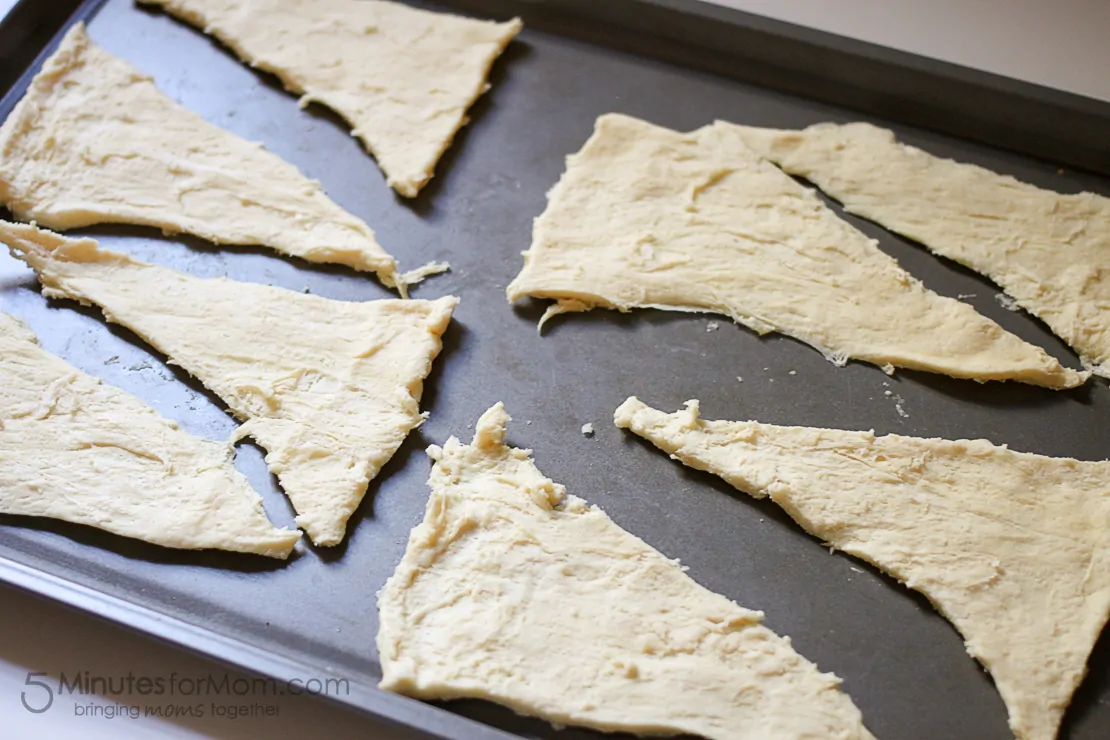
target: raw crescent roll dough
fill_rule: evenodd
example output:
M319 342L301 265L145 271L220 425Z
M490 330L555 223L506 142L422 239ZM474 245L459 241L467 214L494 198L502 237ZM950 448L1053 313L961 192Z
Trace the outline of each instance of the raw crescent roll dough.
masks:
M1088 657L1110 614L1110 463L1080 461L1015 452L982 440L940 440L814 428L774 426L755 422L704 421L699 418L697 401L688 402L686 410L667 415L631 397L616 412L615 423L646 439L688 466L717 475L757 499L768 496L809 532L836 548L869 562L924 595L964 635L967 650L989 670L1008 709L1010 727L1020 740L1051 740L1085 671Z
M762 616L698 585L673 562L543 475L525 451L503 443L508 416L500 403L481 416L470 446L451 437L444 446L427 450L435 462L429 481L432 492L423 522L412 531L403 560L379 594L380 629L376 640L383 672L382 688L424 699L482 698L559 725L580 725L604 731L657 735L693 734L716 740L864 740L872 737L836 676L822 673L791 648L790 642L760 625Z
M739 127L742 137L751 147L792 174L804 177L844 204L847 211L872 220L990 278L1015 299L1017 304L1042 320L1081 355L1082 362L1103 377L1110 377L1110 199L1090 193L1064 195L1033 186L980 167L940 158L898 142L893 132L863 122L846 125L819 124L798 132Z
M100 249L92 239L70 239L30 226L0 222L0 241L37 272L45 295L102 307L108 320L128 327L219 396L244 423L235 437L253 436L268 452L266 460L298 512L297 522L317 545L336 545L343 539L346 521L359 504L370 481L423 418L418 407L423 382L441 348L441 338L458 300L452 296L434 301L411 300L337 301L284 289L217 278L203 279L138 261L120 253Z
M95 527L120 535L167 547L185 549L217 549L287 558L301 533L274 527L265 515L260 498L232 465L232 447L190 435L135 397L82 372L41 348L32 332L16 318L0 312L0 513L52 518Z
M594 133L580 152L569 157L566 172L550 194L548 207L537 220L523 270L507 288L510 301L526 296L558 300L545 316L601 306L625 311L635 307L722 313L760 333L780 331L818 348L839 365L851 357L880 365L923 370L983 381L1011 379L1053 388L1067 388L1083 383L1087 376L1065 368L1042 350L1017 338L964 303L930 292L877 247L876 243L835 215L813 193L749 150L731 124L717 123L686 135L613 113L599 118Z
M335 263L376 273L386 285L397 286L396 261L379 246L369 226L328 199L319 184L264 148L217 127L166 97L147 75L93 43L80 22L67 33L0 130L0 199L18 217L60 231L101 223L125 223L157 227L168 233L186 232L218 244L261 245L313 262Z
M137 0L142 3L159 6L219 39L251 66L275 74L289 91L301 95L302 106L315 101L341 114L377 161L391 187L403 196L414 197L432 176L435 165L466 121L466 111L489 86L485 79L494 61L522 28L519 19L500 24L416 9L399 3L365 0Z

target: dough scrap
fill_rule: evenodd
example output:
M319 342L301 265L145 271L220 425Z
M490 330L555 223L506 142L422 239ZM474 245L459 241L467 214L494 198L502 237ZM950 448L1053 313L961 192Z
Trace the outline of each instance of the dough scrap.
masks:
M482 698L555 724L651 735L689 733L716 740L871 738L850 698L839 690L839 678L822 672L794 651L789 642L761 625L762 616L694 583L681 567L539 472L528 451L507 446L503 441L509 417L500 402L480 417L470 446L454 438L427 450L435 462L429 481L432 492L423 522L413 529L403 560L379 594L380 629L376 640L383 671L382 688L422 699ZM674 701L697 694L696 702Z
M1085 365L1104 377L1110 377L1110 199L1088 192L1064 196L973 165L942 158L898 142L893 132L861 122L846 125L820 124L798 131L738 127L742 137L754 149L790 173L807 179L844 204L845 210L875 222L990 278L1076 350Z
M260 497L232 464L232 447L190 435L135 397L86 374L41 348L31 330L12 316L0 312L0 513L58 519L167 547L185 549L218 549L287 559L301 533L274 527L265 515Z
M599 117L594 133L580 152L569 157L566 172L551 192L547 209L537 220L523 270L507 288L510 301L526 296L557 301L543 317L600 306L625 311L636 307L722 313L760 333L780 331L816 347L838 365L849 358L985 381L1011 379L1052 388L1068 388L1084 383L1088 375L1064 368L1043 350L1020 340L964 303L932 293L877 247L876 243L838 217L810 191L749 150L731 124L717 123L685 135L629 117L612 114Z
M1110 462L1088 462L1016 452L983 440L942 440L814 428L776 426L754 422L705 421L699 418L698 401L689 401L686 410L667 415L632 397L616 410L615 423L648 440L685 465L717 475L755 498L769 497L806 530L836 548L869 562L925 596L963 635L968 652L989 670L1008 710L1010 727L1021 740L1054 739L1069 701L1085 674L1088 657L1110 614Z
M441 339L459 299L339 301L279 288L218 278L204 279L134 260L123 254L99 248L92 239L71 239L29 226L0 222L0 238L14 255L35 269L47 297L66 298L103 308L106 319L129 328L219 396L243 423L233 438L254 437L267 451L266 460L298 512L296 521L317 545L328 546L342 542L347 520L360 503L369 482L390 458L410 431L424 421L418 405L423 382L441 348Z
M334 263L376 273L387 286L398 287L396 260L382 249L369 226L331 201L318 183L307 178L294 167L262 147L211 124L164 95L150 77L93 43L80 22L71 28L0 130L0 199L18 217L58 231L105 223L123 223L157 227L168 233L185 232L218 244L261 245L311 262Z
M432 176L436 164L466 120L466 111L489 87L487 77L492 64L523 27L518 18L501 24L411 8L399 3L368 0L136 0L142 4L156 5L215 37L253 67L275 74L289 91L301 95L302 107L314 101L335 111L346 120L385 173L389 185L402 196L413 198Z

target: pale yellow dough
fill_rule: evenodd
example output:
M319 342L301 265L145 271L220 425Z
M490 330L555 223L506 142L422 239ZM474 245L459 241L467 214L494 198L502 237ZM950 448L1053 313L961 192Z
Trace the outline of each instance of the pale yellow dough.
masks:
M381 248L369 226L328 199L319 184L264 148L213 125L166 97L147 75L93 43L79 22L67 34L0 129L0 199L18 218L60 231L101 223L125 223L157 227L168 233L186 232L218 244L261 245L313 262L334 263L376 273L386 285L404 287L394 259Z
M0 513L60 519L167 547L185 549L217 549L287 558L301 533L273 527L263 511L261 499L234 467L232 447L192 436L135 397L86 374L41 348L32 332L16 318L0 312Z
M686 410L668 415L630 397L615 413L616 424L642 436L686 465L715 474L755 498L769 497L808 531L834 547L869 562L926 596L965 638L967 650L989 670L1008 709L1010 727L1020 740L1051 740L1085 671L1088 657L1110 614L1110 464L1015 452L982 440L941 440L815 428L773 426L754 422L705 421L699 418L697 401L688 402Z
M343 539L346 522L365 494L366 486L423 418L418 406L423 382L441 348L441 339L458 299L343 302L262 285L232 281L225 278L204 279L137 261L123 254L101 249L90 239L70 239L29 226L0 222L0 241L37 271L45 295L102 307L107 319L128 327L216 393L244 423L234 437L253 436L267 451L266 460L298 512L297 522L317 545L336 545Z
M990 278L1015 299L1017 304L1039 318L1079 353L1084 364L1103 377L1110 377L1110 198L1088 193L1065 195L1039 188L974 165L941 158L898 142L893 132L863 122L845 125L819 124L798 132L742 127L739 131L748 145L790 173L804 177L844 204L845 210L871 220L920 243L937 254L956 261Z
M403 559L379 595L380 629L376 640L383 672L382 688L424 699L482 698L558 725L579 725L605 731L656 735L693 734L716 740L864 740L872 737L836 676L821 673L783 639L760 624L762 616L698 585L678 565L539 472L527 451L505 445L506 412L499 403L480 417L470 446L454 438L427 451L435 461L429 482L432 492L423 522L413 530Z
M736 127L721 122L690 133L680 133L612 113L598 119L594 133L580 152L569 157L566 171L549 196L548 207L536 222L523 270L507 288L510 301L526 296L559 301L544 316L599 307L627 310L638 307L722 313L760 333L780 331L816 347L838 365L852 357L881 366L923 370L983 381L1012 379L1053 388L1069 388L1085 382L1087 375L1064 368L1044 351L1007 332L968 305L927 290L864 235L839 218L811 192L745 147Z
M436 164L466 121L466 111L488 87L487 76L494 61L521 29L520 20L496 23L415 9L399 3L368 0L139 0L143 4L157 5L219 39L253 67L275 74L289 91L301 95L302 106L315 101L337 112L352 126L353 132L376 158L391 187L403 196L414 197L432 176Z

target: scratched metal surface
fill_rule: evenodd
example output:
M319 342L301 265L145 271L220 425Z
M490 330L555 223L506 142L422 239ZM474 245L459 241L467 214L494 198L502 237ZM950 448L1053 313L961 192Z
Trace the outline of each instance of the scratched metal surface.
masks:
M921 598L848 556L830 554L771 505L752 501L711 477L684 468L612 427L611 411L630 393L666 410L700 397L705 416L945 437L984 437L1022 451L1101 460L1109 448L1107 383L1063 393L1010 384L978 384L905 371L890 378L869 365L835 368L813 350L788 338L758 336L722 320L719 331L707 331L708 318L651 311L622 315L606 312L560 317L542 338L534 329L541 305L509 306L503 296L566 155L582 146L597 115L617 110L683 130L718 119L788 128L858 116L773 92L527 29L494 68L493 84L420 198L408 203L392 195L373 161L333 116L315 106L304 111L268 77L254 73L193 29L122 0L110 0L89 24L93 39L153 75L164 92L214 123L265 145L323 183L332 198L373 225L381 242L409 268L435 258L451 262L453 271L419 286L415 297L462 296L422 404L432 414L373 483L342 548L304 551L286 565L243 556L173 553L76 526L7 517L0 521L0 555L287 658L308 671L332 671L366 689L377 682L375 594L400 558L409 529L422 518L429 464L421 450L454 434L465 437L481 411L500 399L514 417L510 440L533 449L541 470L671 557L681 558L697 581L767 615L766 622L824 670L836 672L880 738L1009 738L1003 705L986 673L965 654L959 635ZM223 439L235 426L222 403L124 330L104 324L97 312L41 298L31 273L6 255L0 258L0 308L27 320L47 348L93 375L133 392L196 435ZM107 246L194 274L268 283L339 299L362 300L390 297L372 278L340 269L313 267L257 249L218 250L190 238L167 238L145 229L87 229ZM1003 326L1077 367L1073 354L1030 316L1002 309L989 282L857 219L849 218L933 290L967 300ZM911 143L1058 190L1110 193L1107 181L912 129L898 130ZM1103 739L1110 724L1110 640L1102 640L1067 719L1067 738ZM589 731L561 731L476 701L442 707L525 737L590 738ZM292 511L252 444L242 444L237 458L279 525L292 525ZM431 726L438 708L416 707L413 724ZM444 733L474 738L474 727L446 722ZM586 421L598 431L592 439L579 433Z

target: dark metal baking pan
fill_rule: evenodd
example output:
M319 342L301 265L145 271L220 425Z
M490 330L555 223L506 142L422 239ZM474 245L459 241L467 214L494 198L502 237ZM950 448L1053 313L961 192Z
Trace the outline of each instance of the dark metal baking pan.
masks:
M922 598L851 558L831 554L768 504L752 501L713 478L679 466L611 426L611 412L630 393L667 410L697 396L707 416L950 437L980 437L1045 454L1102 460L1110 449L1110 391L1102 381L1065 393L1012 384L978 384L905 371L890 378L868 365L835 368L810 348L783 337L760 337L727 323L708 333L707 318L654 311L560 316L541 338L534 329L542 305L508 306L503 295L567 154L580 148L599 114L618 110L678 129L691 129L716 119L785 127L862 118L892 126L911 143L1061 191L1110 192L1085 114L1110 125L1102 104L696 3L643 0L452 3L472 13L503 18L518 12L531 24L493 69L493 84L418 200L397 199L344 125L322 108L300 109L271 77L253 72L196 30L125 0L81 3L93 39L154 76L162 90L211 121L265 145L316 178L339 203L365 219L405 266L446 258L454 270L418 287L417 298L456 294L463 298L422 402L431 415L374 482L342 548L306 551L286 565L231 555L168 551L57 522L4 517L0 529L0 579L247 669L283 678L329 675L350 679L350 695L333 697L413 732L444 738L594 738L587 730L559 730L477 701L430 706L377 691L375 594L399 560L410 528L421 519L427 495L425 446L468 431L487 406L502 399L515 418L510 440L534 449L540 469L667 554L681 558L697 581L767 615L766 621L825 671L835 671L879 738L1010 738L1002 703L987 674L965 654L960 637ZM42 298L32 274L5 256L0 259L0 308L27 320L47 348L93 374L136 394L198 435L222 439L235 426L220 402L125 331L105 324L97 312ZM286 260L261 249L216 249L195 239L164 237L148 229L86 229L110 247L199 275L270 283L341 299L375 299L392 295L368 276ZM964 298L1008 329L1077 366L1073 353L1030 316L1002 309L989 282L873 226L848 217L933 290ZM1102 639L1067 718L1066 738L1103 739L1110 724L1110 640ZM292 512L253 445L243 444L237 459L279 524L292 524ZM19 10L62 27L68 3L35 0ZM44 51L0 35L5 59L30 59ZM5 115L22 93L29 69L7 70L20 79L0 105ZM982 107L983 100L1001 101L959 129L960 112ZM900 88L931 91L923 109ZM1003 110L1039 112L1010 122ZM598 430L592 439L578 431L588 421ZM974 143L984 139L1025 155Z

